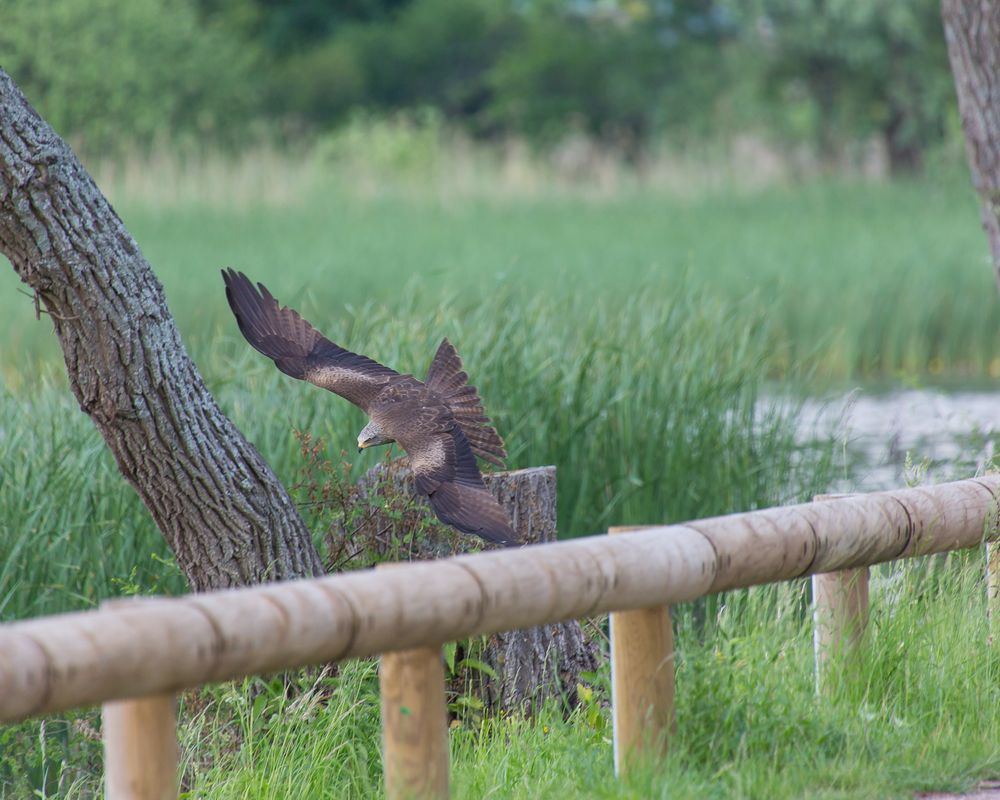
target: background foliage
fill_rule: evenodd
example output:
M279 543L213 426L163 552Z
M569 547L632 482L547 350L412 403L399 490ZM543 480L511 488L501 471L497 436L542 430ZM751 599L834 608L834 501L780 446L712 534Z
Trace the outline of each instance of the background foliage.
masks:
M842 0L608 0L355 0L351 2L240 0L7 0L0 37L0 61L55 127L92 155L178 137L229 146L264 134L293 142L342 125L359 112L385 114L428 110L479 138L521 137L545 147L572 135L585 135L635 161L663 138L684 142L749 130L779 142L806 144L823 160L833 160L854 141L873 139L883 143L894 171L919 170L925 153L949 133L953 103L937 0L856 4Z
M259 89L253 78L254 57L244 41L225 26L206 24L196 6L188 0L44 0L12 0L3 4L3 23L0 27L0 63L22 87L42 115L61 133L69 136L86 152L102 152L129 144L150 144L166 138L211 138L228 143L251 117L261 112Z

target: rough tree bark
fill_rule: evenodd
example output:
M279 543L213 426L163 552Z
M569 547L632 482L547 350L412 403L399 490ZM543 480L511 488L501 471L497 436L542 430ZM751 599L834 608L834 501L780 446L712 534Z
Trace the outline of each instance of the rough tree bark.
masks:
M194 591L322 574L321 562L308 531L288 495L260 455L218 408L183 346L158 280L122 222L69 148L29 104L7 74L0 69L0 248L50 316L63 352L72 391L105 440L126 480L136 489L176 556Z
M579 622L574 621L506 632L490 637L486 650L486 659L498 676L484 678L484 699L489 707L509 712L537 710L549 697L575 704L582 672L596 671L599 661L597 647L584 634ZM513 526L521 543L532 544L556 541L556 467L543 467L513 472L487 474L484 478L488 488L511 515Z
M598 648L588 639L577 621L563 623L495 634L488 639L482 658L496 674L495 678L485 673L476 676L481 682L481 697L490 711L531 713L550 697L574 705L581 673L595 670L599 662ZM355 503L366 512L362 523L349 532L344 547L356 552L360 543L383 554L405 541L407 531L423 530L404 556L416 559L436 558L480 548L483 543L475 537L460 534L436 522L427 502L413 495L412 479L404 461L398 460L377 465L358 483ZM556 541L556 467L539 467L508 472L484 473L484 483L510 515L518 540L526 545Z
M982 223L989 240L997 284L1000 289L1000 4L994 0L942 0L942 15L949 57L954 77L972 180L980 201Z

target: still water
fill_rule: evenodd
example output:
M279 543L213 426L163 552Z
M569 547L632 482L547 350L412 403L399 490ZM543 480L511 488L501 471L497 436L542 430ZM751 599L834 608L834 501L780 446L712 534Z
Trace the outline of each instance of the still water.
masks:
M978 392L946 392L935 390L910 390L887 393L869 393L860 389L847 394L821 400L807 400L803 408L798 437L804 442L833 437L838 477L831 492L865 492L902 487L908 483L932 483L971 477L986 468L994 458L1000 436L1000 393Z

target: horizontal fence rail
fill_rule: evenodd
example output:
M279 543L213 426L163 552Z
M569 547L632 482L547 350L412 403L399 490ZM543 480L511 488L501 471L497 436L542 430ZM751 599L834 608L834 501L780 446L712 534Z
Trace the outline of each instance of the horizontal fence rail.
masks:
M110 604L103 609L0 625L0 720L8 721L120 699L166 694L212 682L296 667L424 647L476 635L557 622L607 612L670 605L720 591L973 546L997 538L997 498L1000 493L1000 475L934 486L848 497L603 536L300 581L168 599L145 599Z

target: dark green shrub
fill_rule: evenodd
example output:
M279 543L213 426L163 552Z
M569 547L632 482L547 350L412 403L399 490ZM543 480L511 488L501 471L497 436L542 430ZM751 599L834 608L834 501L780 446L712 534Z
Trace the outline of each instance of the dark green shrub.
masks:
M225 30L201 23L192 0L8 0L4 4L0 43L4 66L42 115L62 134L87 153L115 151L168 138L198 140L208 137L225 140L237 137L256 107L253 49Z
M433 107L448 117L475 124L492 97L488 74L516 32L517 20L500 5L482 0L417 0L390 20L342 26L334 36L311 48L290 52L279 67L274 87L274 107L320 125L338 122L353 108L383 111Z
M664 91L671 77L669 54L650 34L625 27L552 17L531 20L524 38L504 53L490 75L495 97L490 110L493 119L505 128L522 132L535 139L548 140L561 137L574 126L603 139L642 140L665 114L663 106Z
M953 89L938 0L915 0L911 2L829 3L818 0L756 0L752 3L732 3L734 17L739 19L748 52L755 53L763 74L763 93L758 102L765 124L775 130L812 140L821 154L830 158L845 141L875 135L882 137L893 172L913 171L921 166L925 149L944 138L948 116L955 113Z

